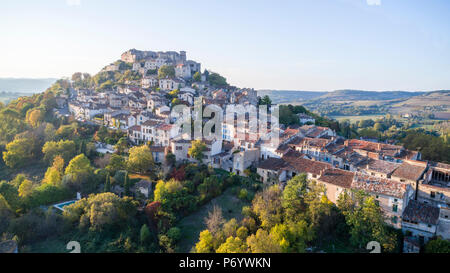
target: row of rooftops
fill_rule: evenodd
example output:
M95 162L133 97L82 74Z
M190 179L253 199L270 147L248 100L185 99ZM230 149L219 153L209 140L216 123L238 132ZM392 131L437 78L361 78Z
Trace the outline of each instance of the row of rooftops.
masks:
M407 190L408 184L385 178L370 175L359 172L352 172L334 168L329 164L321 162L310 160L302 157L302 154L292 151L281 158L270 158L259 163L258 168L270 170L288 170L299 173L309 173L315 176L317 181L334 185L343 188L355 190L361 190L365 192L377 195L383 195L403 199L404 195ZM409 200L407 205L403 212L402 218L408 222L418 223L420 222L433 225L437 224L439 218L440 208L427 204L423 204L415 200Z
M334 168L329 164L322 162L310 160L302 157L300 153L292 151L280 158L270 158L261 162L258 166L258 168L278 171L283 170L287 170L298 173L309 173L315 176L317 180L344 188L351 189L349 188L364 190L368 192L383 194L400 198L402 197L406 189L406 184L391 180L343 170L341 169Z

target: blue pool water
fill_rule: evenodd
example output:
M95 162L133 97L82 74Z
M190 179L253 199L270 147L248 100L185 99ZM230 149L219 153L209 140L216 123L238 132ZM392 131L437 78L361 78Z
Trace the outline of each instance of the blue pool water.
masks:
M70 201L54 205L54 207L62 211L64 211L64 207L65 207L74 203L78 201L77 200L73 200L71 201Z

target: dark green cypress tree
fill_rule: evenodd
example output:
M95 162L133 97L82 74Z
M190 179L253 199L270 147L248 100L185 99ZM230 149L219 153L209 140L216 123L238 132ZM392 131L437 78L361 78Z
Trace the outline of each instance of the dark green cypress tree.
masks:
M124 186L124 192L125 196L129 196L130 194L130 183L128 173L127 173L125 177Z
M85 154L86 156L86 142L83 140L82 140L79 147L79 154Z
M105 185L104 188L104 192L110 192L111 190L111 185L109 172L106 177Z

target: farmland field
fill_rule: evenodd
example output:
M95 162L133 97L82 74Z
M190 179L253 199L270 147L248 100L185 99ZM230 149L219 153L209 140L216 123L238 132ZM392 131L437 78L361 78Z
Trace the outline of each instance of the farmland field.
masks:
M351 123L355 123L357 121L370 119L374 120L379 119L384 117L386 115L361 115L359 116L330 116L330 118L337 119L335 120L342 121L348 119Z

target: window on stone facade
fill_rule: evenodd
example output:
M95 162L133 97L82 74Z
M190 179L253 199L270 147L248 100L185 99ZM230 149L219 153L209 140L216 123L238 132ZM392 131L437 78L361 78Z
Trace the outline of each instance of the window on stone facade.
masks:
M398 206L399 205L395 204L393 206L393 212L397 212L398 210Z
M432 198L435 198L436 193L432 191L430 194L431 199Z
M393 216L392 219L392 223L395 224L397 223L397 218L398 220L397 216Z

